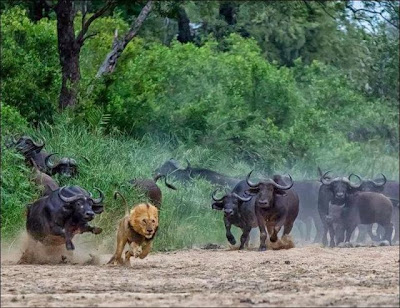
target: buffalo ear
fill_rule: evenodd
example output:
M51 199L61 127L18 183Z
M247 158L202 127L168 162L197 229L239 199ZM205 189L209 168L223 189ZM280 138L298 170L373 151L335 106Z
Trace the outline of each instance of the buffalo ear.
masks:
M92 205L92 209L95 214L101 214L104 210L104 206L102 205Z
M212 209L218 210L222 210L223 208L223 203L215 202L213 203L212 204Z
M286 196L287 195L286 191L280 189L276 189L275 192L277 195L282 196Z

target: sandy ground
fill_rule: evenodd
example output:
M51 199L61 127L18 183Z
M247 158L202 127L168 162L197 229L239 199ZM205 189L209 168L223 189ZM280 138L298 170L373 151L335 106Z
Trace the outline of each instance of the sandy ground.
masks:
M58 264L54 265L17 265L14 260L3 258L1 268L1 307L18 306L74 307L83 306L101 307L120 306L249 306L385 306L399 307L399 246L383 247L335 248L322 248L318 244L292 249L261 252L255 251L242 251L223 249L195 249L161 253L152 253L145 260L131 259L131 267L123 267L104 265L112 255L99 255L94 261L97 265Z

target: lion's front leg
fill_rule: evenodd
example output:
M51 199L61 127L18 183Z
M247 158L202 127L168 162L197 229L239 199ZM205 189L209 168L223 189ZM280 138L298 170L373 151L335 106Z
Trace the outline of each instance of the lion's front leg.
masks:
M143 259L144 258L150 253L152 246L152 242L149 242L145 243L142 247L142 251L139 256L139 258Z

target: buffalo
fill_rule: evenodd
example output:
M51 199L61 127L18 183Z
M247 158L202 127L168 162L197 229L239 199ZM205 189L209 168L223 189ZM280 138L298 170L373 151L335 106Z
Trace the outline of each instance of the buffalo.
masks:
M336 205L340 205L345 204L347 199L350 194L356 192L359 188L361 184L356 184L352 183L349 179L345 177L327 178L327 174L331 171L327 171L321 178L322 185L320 187L318 197L318 210L322 224L324 229L323 231L322 242L325 247L327 244L327 235L329 229L330 237L330 246L333 247L335 246L335 242L334 229L332 224L328 224L326 217L328 216L329 212L329 206L331 203Z
M160 209L162 200L162 193L160 189L157 184L157 182L160 178L164 178L164 182L167 187L171 189L176 190L176 187L171 184L167 182L167 179L165 175L161 174L157 174L153 179L133 179L128 182L134 186L132 187L134 187L145 193L145 194L149 199L151 203L155 205L158 209Z
M170 175L181 181L190 181L194 178L201 178L206 180L216 185L223 187L227 186L232 189L233 187L240 182L240 180L232 177L227 176L209 169L203 168L192 167L187 159L187 168L180 168L176 160L170 159L161 166L162 167L157 168L155 172L165 175Z
M262 180L256 184L249 181L252 171L247 175L246 182L249 187L248 192L254 196L255 206L255 212L260 232L260 250L266 250L266 245L267 233L265 227L266 225L272 244L278 240L278 234L282 226L284 226L283 237L289 235L292 229L294 222L298 215L299 209L299 199L297 193L290 188L293 186L293 180L289 174L290 183L286 184L280 175L275 175L272 179Z
M47 246L56 246L65 244L67 250L74 250L74 246L72 240L75 234L87 232L98 234L102 232L102 228L93 227L88 224L94 218L95 214L99 214L103 212L103 207L102 202L104 198L103 194L99 189L100 197L94 200L90 193L78 186L64 186L39 199L32 204L28 205L26 228L28 233L34 240L38 241Z
M377 223L383 227L385 231L384 239L391 243L393 228L391 221L393 206L389 198L388 198L382 194L373 192L355 192L347 196L345 202L341 205L334 205L330 204L330 213L326 216L326 220L329 227L336 230L336 245L344 241L349 242L352 234L356 227L361 224L370 224Z
M58 153L53 153L45 158L45 164L47 168L47 173L48 171L49 175L53 175L57 174L57 173L66 177L73 177L77 175L78 175L78 168L77 163L74 159L65 157L61 159L55 164L50 161L50 157L57 154Z
M381 193L389 198L393 204L392 221L394 225L394 240L398 239L399 235L399 182L395 181L387 180L384 174L381 174L383 178L374 180L370 179L363 179L360 188L361 191L369 191L374 192ZM382 239L383 231L379 225L377 231L377 235L372 234L372 225L370 225L367 230L372 240L376 240L377 241ZM365 237L365 230L358 238L362 241ZM352 176L350 174L349 178Z
M224 212L224 223L226 231L226 235L227 239L231 245L236 245L236 240L231 232L231 226L234 225L242 230L241 240L239 250L243 249L248 242L251 229L258 226L255 214L255 208L254 201L250 195L247 195L245 191L250 188L244 180L238 183L233 189L233 190L217 200L215 194L218 190L213 191L212 197L213 201L212 205L212 209L219 210Z

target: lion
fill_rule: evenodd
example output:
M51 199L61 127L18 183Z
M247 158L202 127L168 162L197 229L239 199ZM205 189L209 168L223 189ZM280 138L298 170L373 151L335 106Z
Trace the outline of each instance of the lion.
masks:
M158 227L158 208L149 203L142 203L135 205L128 213L128 206L125 198L118 192L114 192L114 199L116 199L118 194L121 196L127 209L126 215L120 220L117 233L117 246L114 254L108 263L109 264L130 266L130 257L138 257L142 259L148 255L151 249L153 240L156 234ZM129 248L125 253L125 261L122 260L122 253L127 242L129 244Z

